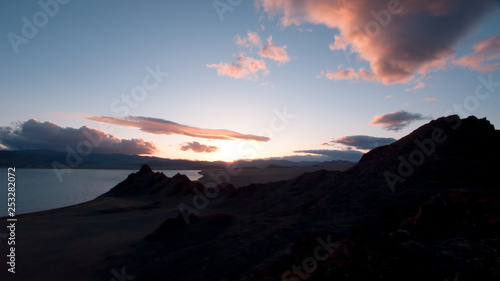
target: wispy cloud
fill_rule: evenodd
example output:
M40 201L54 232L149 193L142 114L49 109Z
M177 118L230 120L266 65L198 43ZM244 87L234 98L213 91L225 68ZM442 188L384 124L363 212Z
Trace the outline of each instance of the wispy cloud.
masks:
M326 78L332 80L354 80L357 82L361 81L359 80L373 81L375 78L374 74L368 71L363 68L361 68L357 71L351 68L348 68L344 70L341 69L341 67L338 67L337 71L335 72L330 71L325 74Z
M40 122L34 119L31 119L12 127L0 127L0 142L4 147L15 150L26 149L47 149L59 151L66 151L68 146L74 150L83 145L87 150L90 146L92 152L99 153L149 154L154 154L158 150L153 142L148 142L141 139L119 139L100 130L94 129L84 126L78 129L68 127L64 128L52 122Z
M217 151L220 149L216 146L211 146L203 144L199 144L201 143L194 141L192 142L185 143L181 146L180 150L185 151L191 150L196 153L212 153Z
M248 31L246 36L242 37L239 35L236 36L236 45L249 48L254 47L259 47L263 44L262 43L260 36L255 32Z
M496 70L500 68L500 62L490 62L493 60L500 58L500 35L496 35L487 38L480 42L474 45L474 53L469 55L464 56L452 62L455 64L463 67L467 67L474 70L484 72L488 72Z
M276 61L281 64L282 64L286 63L290 61L290 59L287 53L286 46L287 45L285 45L281 47L275 46L272 41L272 36L270 36L267 40L268 44L262 47L260 53L258 54L262 57L271 59Z
M429 120L431 117L425 117L421 114L417 113L411 113L403 110L395 112L384 114L383 115L375 116L373 121L368 124L373 125L382 125L384 129L389 130L398 131L406 127L415 121L422 120Z
M259 73L266 77L270 72L265 61L261 59L254 58L250 56L245 56L245 53L240 53L240 55L236 57L237 62L231 62L229 63L221 62L217 64L207 64L206 67L217 69L218 76L228 76L237 79L243 79L256 81L260 78ZM287 45L277 46L272 42L272 35L267 40L267 44L263 45L262 41L257 32L248 31L246 36L235 35L235 44L241 47L245 47L247 52L251 54L256 50L252 49L258 46L259 50L258 54L261 58L273 60L280 65L284 64L290 61L287 51ZM262 25L262 30L266 29Z
M284 27L306 23L324 25L333 30L338 32L335 36L335 42L329 47L333 50L347 50L358 53L359 57L369 63L374 79L385 84L404 83L411 81L416 73L424 74L443 65L454 56L454 48L485 15L498 9L498 1L494 0L459 1L450 0L384 1L363 0L355 1L335 1L313 0L305 1L273 0L256 0L257 6L270 15L281 15L281 23ZM346 75L332 77L356 79L364 78L358 70ZM471 65L466 59L463 64ZM480 69L488 69L487 65Z
M259 77L258 72L260 71L264 76L270 74L264 61L244 56L244 54L240 54L236 59L238 62L212 64L208 64L207 67L217 69L218 75L223 76L228 76L237 79L242 79L257 80Z
M412 88L408 88L404 90L406 91L415 91L423 88L427 85L423 82L421 81L417 81L419 82L416 82L415 86L413 86Z
M353 135L351 136L345 136L331 140L332 141L322 144L325 145L331 145L340 144L357 149L369 150L377 147L390 144L397 140L393 138L388 138L376 137L364 135Z
M435 101L438 99L436 97L432 97L430 98L424 98L424 100L429 101Z
M234 140L244 140L266 142L270 140L268 137L259 136L248 134L244 134L233 131L222 129L206 129L189 126L162 119L156 118L137 116L131 116L120 118L101 116L95 117L88 117L87 120L118 125L133 128L137 128L148 133L160 135L171 135L175 134L207 139Z

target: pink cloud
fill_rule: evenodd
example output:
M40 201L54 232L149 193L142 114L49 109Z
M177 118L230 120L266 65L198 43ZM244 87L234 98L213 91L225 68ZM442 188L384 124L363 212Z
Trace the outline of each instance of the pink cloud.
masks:
M336 72L327 72L325 75L327 79L334 80L356 80L357 83L361 79L365 80L367 81L371 81L375 79L374 74L368 71L363 68L361 68L357 71L351 68L346 68L348 69L342 70L340 66Z
M374 79L385 84L404 83L414 80L414 73L424 74L442 66L454 55L453 48L484 16L498 7L496 0L457 1L453 0L431 0L409 1L388 0L384 1L362 0L357 1L291 0L256 0L257 6L270 15L281 15L281 23L284 27L306 23L324 25L333 30L338 31L334 43L329 46L333 50L344 50L348 47L369 63ZM354 75L352 71L348 71L353 79L362 76Z
M435 101L438 99L436 97L432 97L430 98L424 98L424 100L429 101Z
M259 136L248 134L244 134L233 131L222 129L207 129L194 127L180 124L167 120L156 118L137 116L131 116L120 118L100 116L99 116L85 118L88 120L103 123L113 124L131 128L137 128L148 133L160 135L172 135L174 134L207 139L234 140L244 140L266 142L270 140L268 137Z
M262 48L260 52L260 56L265 58L269 58L278 62L282 64L286 63L291 60L290 59L287 53L286 46L286 45L279 47L275 46L272 42L272 36L270 36L267 40L268 44L263 47Z
M333 51L338 50L347 50L347 48L349 44L349 42L347 41L342 37L338 34L334 35L334 43L330 44L329 48Z
M226 75L236 79L242 79L257 80L259 76L258 75L259 70L264 76L269 74L269 70L268 70L264 61L256 59L249 57L245 57L244 54L240 54L237 58L238 63L229 63L209 64L205 66L217 69L218 75L222 76Z
M238 46L247 47L259 47L263 44L262 43L260 36L255 32L248 31L247 34L247 36L242 38L238 35L236 37L236 43Z
M500 58L500 34L493 36L489 37L478 43L474 45L474 53L469 55L464 56L452 62L460 66L483 72L488 72L496 70L500 68L500 63L491 63L490 61Z

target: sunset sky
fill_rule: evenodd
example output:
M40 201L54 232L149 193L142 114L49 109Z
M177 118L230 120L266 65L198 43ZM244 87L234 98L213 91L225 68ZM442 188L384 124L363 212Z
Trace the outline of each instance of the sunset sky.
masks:
M0 94L0 149L89 149L93 152L139 154L178 159L225 160L279 157L295 160L355 160L371 148L393 142L433 119L446 115L487 117L498 129L500 121L500 0L422 0L418 1L374 0L270 0L94 1L42 0L38 1L1 1L0 6L0 28L3 38L0 42Z

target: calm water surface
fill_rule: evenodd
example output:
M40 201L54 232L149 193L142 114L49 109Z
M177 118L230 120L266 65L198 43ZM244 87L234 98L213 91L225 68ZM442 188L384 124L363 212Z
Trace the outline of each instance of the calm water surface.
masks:
M129 174L137 172L133 170L105 170L83 169L74 169L64 173L62 177L63 181L61 183L52 169L18 169L16 171L16 214L21 214L57 208L77 204L91 200L108 191L117 184L126 179ZM2 183L0 183L4 188L0 189L0 208L0 217L7 216L7 168L2 168L1 177ZM155 170L155 172L163 172L166 176L171 177L178 173L184 174L192 180L198 180L201 176L197 170Z

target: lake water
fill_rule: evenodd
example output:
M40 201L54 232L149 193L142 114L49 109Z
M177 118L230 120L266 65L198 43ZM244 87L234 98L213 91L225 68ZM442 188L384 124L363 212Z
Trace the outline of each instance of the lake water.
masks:
M129 174L137 172L133 170L105 170L83 169L73 169L68 172L64 171L61 183L52 169L21 169L17 168L15 173L16 183L16 213L17 215L67 206L89 201L106 192L122 181L126 179ZM4 186L0 190L0 217L7 216L7 184L8 180L7 175L7 168L1 168L0 173L0 186ZM197 170L155 170L155 172L163 172L166 176L171 177L178 173L184 174L192 180L198 180L201 176Z

